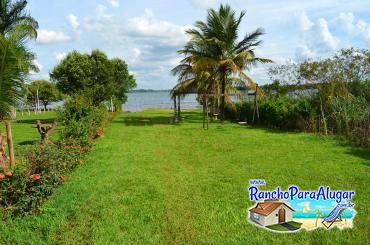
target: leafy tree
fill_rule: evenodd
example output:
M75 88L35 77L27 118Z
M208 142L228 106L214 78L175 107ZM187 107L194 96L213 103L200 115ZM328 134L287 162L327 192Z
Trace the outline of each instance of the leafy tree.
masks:
M0 33L0 120L5 122L7 134L9 153L11 163L14 163L14 152L12 140L12 136L11 121L14 117L14 113L15 107L22 95L23 82L30 69L37 70L32 63L35 56L27 50L23 45L26 40L31 37L33 32L29 33L25 27L17 27L5 37Z
M0 0L0 32L2 35L6 35L17 27L26 27L32 31L34 36L37 34L38 22L26 12L25 7L26 9L27 1L25 0L20 0L13 2L10 0Z
M185 56L179 67L180 68L185 65L192 65L191 70L196 72L198 76L206 77L201 73L208 72L206 76L210 82L218 82L221 90L221 118L224 119L225 100L228 86L230 88L231 83L236 81L247 84L253 89L257 91L257 87L253 81L244 72L259 63L268 63L272 60L256 57L254 50L263 43L259 38L265 33L260 28L251 33L247 33L239 42L238 38L239 36L238 31L245 12L241 12L238 16L228 5L221 5L219 10L209 9L206 22L200 21L196 22L195 29L186 30L190 37L190 41L178 52Z
M97 105L106 100L109 100L112 96L123 102L126 100L126 93L137 85L133 76L129 74L127 64L122 60L117 58L113 59L109 59L104 53L98 50L94 50L89 54L82 54L76 51L69 53L53 70L50 75L52 80L56 82L58 89L65 94L72 95L81 94L90 99L92 104Z
M36 80L31 83L31 84L27 86L27 99L28 103L33 104L36 102L37 98L37 90L39 99L42 103L44 106L45 111L50 102L54 102L60 100L61 98L60 94L56 87L55 83L50 82L43 80Z

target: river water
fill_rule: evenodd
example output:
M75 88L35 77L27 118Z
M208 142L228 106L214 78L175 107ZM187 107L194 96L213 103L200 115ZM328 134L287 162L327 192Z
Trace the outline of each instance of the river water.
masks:
M173 100L171 100L170 96L168 91L155 91L151 92L134 92L128 93L128 98L126 103L122 106L123 111L132 111L130 112L141 111L150 108L162 108L169 109L173 108ZM196 94L188 94L185 98L181 99L181 108L186 109L198 108L199 104L196 100Z

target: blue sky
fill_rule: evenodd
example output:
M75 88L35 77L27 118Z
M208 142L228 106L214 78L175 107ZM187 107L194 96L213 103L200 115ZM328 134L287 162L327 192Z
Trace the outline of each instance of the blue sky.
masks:
M180 58L176 51L181 48L188 38L183 31L189 28L198 20L205 20L207 8L218 7L220 3L228 3L237 11L246 10L246 15L240 29L241 36L259 27L263 27L266 33L263 37L263 46L256 51L259 56L273 59L277 65L309 58L326 57L334 53L338 49L352 46L362 48L370 47L370 0L354 0L350 1L334 0L305 1L285 0L232 0L228 1L210 0L138 0L134 1L112 0L29 0L28 10L38 21L40 26L38 39L30 44L30 48L38 55L35 61L41 69L40 73L31 75L31 79L48 79L48 74L57 63L69 52L73 50L88 52L98 48L105 52L111 57L119 57L125 60L137 80L138 88L155 89L164 89L171 88L176 82L176 78L170 75L170 70L179 63ZM255 81L261 84L268 83L267 66L259 66L248 72Z

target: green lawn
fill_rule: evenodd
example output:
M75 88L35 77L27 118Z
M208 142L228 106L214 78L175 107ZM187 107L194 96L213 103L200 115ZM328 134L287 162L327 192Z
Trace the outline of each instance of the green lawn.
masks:
M140 113L124 113L115 118L106 131L106 136L98 141L82 166L67 177L67 181L43 207L41 214L0 223L0 242L8 244L18 243L23 244L55 243L62 244L118 244L199 243L228 244L243 243L291 244L304 243L308 244L333 243L366 244L370 237L370 217L369 213L370 195L370 154L368 150L352 147L335 139L300 133L279 132L228 123L211 125L208 131L202 129L200 113L191 111L184 113L185 123L178 125L170 125L171 111L150 110ZM319 229L309 232L303 230L289 234L277 234L250 224L247 220L247 210L253 204L248 199L248 179L266 179L265 189L286 188L291 184L296 184L302 189L315 189L321 185L330 185L332 189L356 190L354 201L358 213L355 219L355 228L341 231L335 228L330 230ZM35 139L33 130L28 124L16 123L14 127L16 143Z
M36 120L40 120L44 124L49 125L55 120L56 116L56 112L45 112L47 113L36 114L32 113L29 116L28 113L24 113L23 117L20 113L18 113L17 120L12 123L14 144L15 148L15 152L21 155L19 152L26 148L27 146L31 145L40 140L40 136L38 133L36 128L33 128ZM56 139L58 136L58 132L61 128L59 125L52 134L50 139ZM0 123L0 132L5 133L5 127L3 123Z

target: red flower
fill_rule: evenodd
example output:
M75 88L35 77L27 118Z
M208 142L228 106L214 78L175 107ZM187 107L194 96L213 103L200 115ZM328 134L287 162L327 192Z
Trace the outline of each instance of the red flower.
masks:
M5 175L4 174L0 174L0 180L1 180L5 179Z
M38 180L42 179L40 178L42 177L38 174L34 174L30 176L31 179L35 181Z
M8 171L5 173L7 177L8 175L9 177L12 176L12 172L11 171Z
M65 177L63 176L59 176L59 178L61 181L65 181Z

